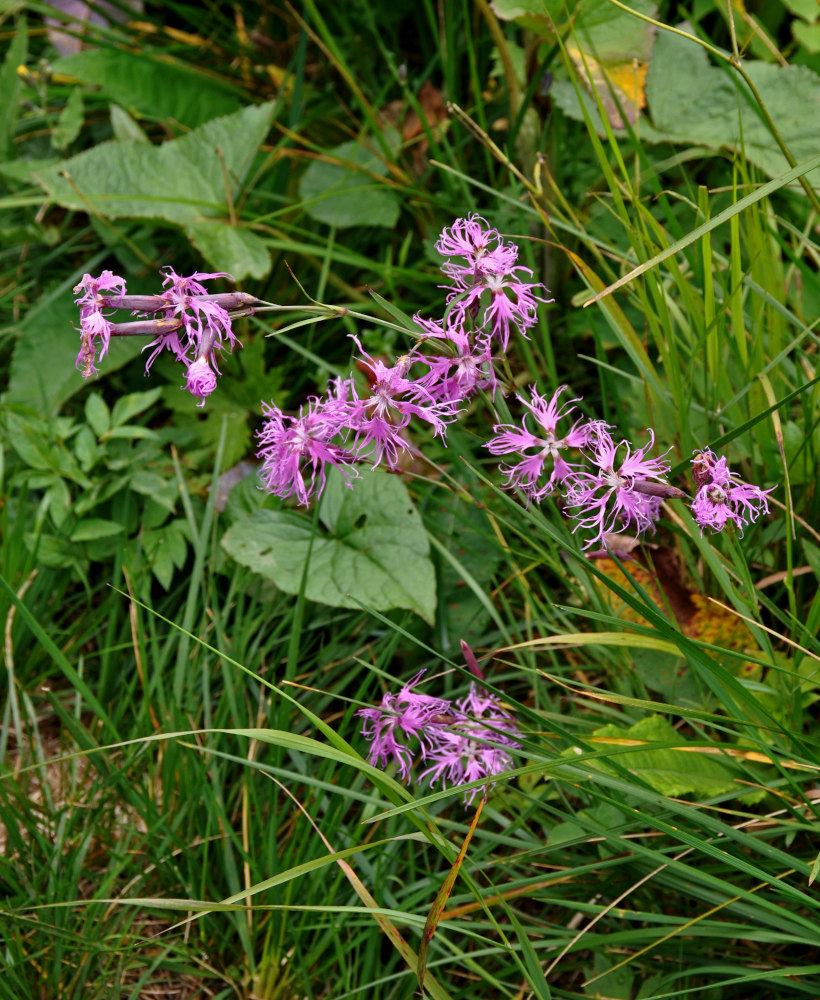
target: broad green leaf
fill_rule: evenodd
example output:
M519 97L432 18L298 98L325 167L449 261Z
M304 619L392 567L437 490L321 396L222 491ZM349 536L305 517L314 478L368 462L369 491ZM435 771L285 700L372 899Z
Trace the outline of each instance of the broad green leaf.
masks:
M789 166L762 118L751 94L741 78L726 69L712 66L704 49L695 42L671 32L661 32L656 40L655 55L648 72L647 95L655 132L641 129L641 138L651 141L661 139L720 148L742 149L749 160L772 178L784 173ZM808 67L799 65L783 66L750 60L744 66L797 164L803 162L820 152L820 130L813 126L820 118L820 76ZM810 183L816 184L820 170L805 175Z
M312 218L337 228L342 228L359 225L393 227L398 220L400 209L399 198L390 188L375 178L387 175L387 168L379 156L360 143L351 141L344 143L328 153L338 164L319 160L312 162L303 175L299 188L300 197L306 202L305 209Z
M66 539L44 533L38 536L36 532L27 532L24 536L24 542L28 550L35 554L36 561L41 565L50 568L62 569L72 567L80 569L85 561L79 557L77 547Z
M496 15L502 20L514 20L523 27L547 38L555 29L555 23L549 11L549 5L538 0L493 0L491 6ZM562 11L559 11L557 16L561 17Z
M817 0L783 0L784 6L794 14L802 19L810 22L815 21L820 17L820 10L818 7Z
M615 969L611 960L604 954L596 952L593 958L594 976L586 976L588 981L584 986L584 991L589 997L598 998L605 997L609 1000L631 1000L633 994L634 976L629 967L615 963Z
M52 133L52 144L57 149L63 151L76 139L80 132L84 118L84 109L82 92L78 86L71 90L65 106L60 114L56 125Z
M701 705L703 693L696 677L686 667L685 662L680 656L656 649L648 648L644 649L636 648L632 654L633 667L638 678L644 683L648 690L660 693L667 702L681 706L688 705Z
M155 146L141 142L109 141L61 162L32 170L32 178L41 185L52 200L69 209L94 213L112 218L154 218L182 226L214 267L227 271L237 278L265 275L268 265L267 251L259 237L223 221L229 216L225 177L232 179L231 198L238 201L245 177L270 125L274 106L271 102L211 121L180 138Z
M51 67L54 73L70 75L80 82L100 87L104 94L125 108L135 110L152 119L194 128L213 118L235 112L241 106L237 94L228 86L162 54L143 52L136 54L125 49L93 48L55 60Z
M178 484L172 479L167 480L157 473L145 468L137 470L130 479L130 488L136 493L149 497L166 511L173 511L179 496Z
M815 54L820 52L820 23L807 24L799 21L792 22L792 32L796 41L806 49L808 53Z
M247 229L239 228L221 220L212 221L188 221L182 225L191 242L200 252L217 270L226 271L236 277L245 276L260 279L266 276L270 270L270 256L265 243L259 235Z
M123 533L124 529L122 525L110 520L98 518L90 518L79 521L71 533L71 542L90 541Z
M585 839L602 827L611 830L615 830L622 826L624 819L624 813L609 803L604 802L587 809L582 809L574 813L572 819L556 823L549 831L548 842L551 847L568 841Z
M612 762L631 771L660 793L667 796L693 795L699 798L717 795L734 790L741 791L729 768L708 753L665 747L651 747L653 743L672 743L683 747L686 743L664 717L653 715L645 717L627 730L611 724L594 732L596 746L611 740L639 741L645 745L624 753L619 747ZM613 766L599 759L595 764L609 770Z
M96 462L99 452L99 448L94 434L90 427L84 426L80 430L74 440L74 452L83 471L88 472Z
M349 491L335 469L328 479L320 510L321 525L315 534L310 516L290 511L257 510L235 522L223 538L222 544L237 561L272 579L281 590L294 594L299 592L307 560L306 596L313 601L339 607L358 607L363 604L380 611L408 607L432 624L436 606L435 572L429 557L429 544L424 527L404 484L395 476L366 471Z
M142 544L153 573L166 591L172 583L174 569L183 566L187 553L187 542L176 521L171 523L161 528L145 531L142 540Z
M646 143L669 142L743 151L747 159L770 177L778 177L790 168L769 130L748 87L739 76L726 67L713 66L707 53L697 42L668 31L660 31L657 37L646 77L646 94L651 121L642 118L637 127L638 138ZM798 165L820 153L820 131L812 126L820 117L820 75L806 65L785 66L750 60L743 65ZM584 91L579 96L570 80L556 79L550 91L553 100L568 116L584 121L585 113L600 134L606 133L596 102ZM805 174L815 187L820 181L820 169ZM691 27L684 22L679 28L691 34Z
M116 439L139 440L143 439L152 440L156 440L158 437L157 433L145 426L128 426L114 427L106 435L108 439Z
M72 510L71 495L65 480L61 478L55 478L54 482L48 489L45 496L45 500L52 523L59 532Z

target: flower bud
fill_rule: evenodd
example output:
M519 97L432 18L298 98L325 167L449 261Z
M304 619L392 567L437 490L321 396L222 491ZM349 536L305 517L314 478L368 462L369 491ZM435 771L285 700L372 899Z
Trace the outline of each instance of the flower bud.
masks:
M205 398L215 390L217 383L216 375L205 357L200 357L188 366L186 387L191 394L200 397L201 401L197 406L204 407Z

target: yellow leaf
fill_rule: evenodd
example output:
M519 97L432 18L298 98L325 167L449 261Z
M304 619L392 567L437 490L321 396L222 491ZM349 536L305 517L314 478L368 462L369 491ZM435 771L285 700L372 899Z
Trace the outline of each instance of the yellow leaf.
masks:
M625 128L624 115L630 124L634 124L646 102L645 88L648 63L634 58L627 61L605 65L579 49L568 46L567 52L585 85L600 101L610 125L615 129Z

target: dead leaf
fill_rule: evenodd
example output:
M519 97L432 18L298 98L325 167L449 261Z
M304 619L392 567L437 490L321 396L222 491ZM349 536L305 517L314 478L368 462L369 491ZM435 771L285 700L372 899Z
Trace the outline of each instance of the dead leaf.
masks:
M416 109L403 99L398 99L390 102L381 109L381 113L386 123L393 126L399 133L403 144L409 152L413 172L417 177L424 173L429 145L425 132L425 126L433 131L448 119L441 92L430 81L426 81L417 95L417 99L423 118L419 114Z

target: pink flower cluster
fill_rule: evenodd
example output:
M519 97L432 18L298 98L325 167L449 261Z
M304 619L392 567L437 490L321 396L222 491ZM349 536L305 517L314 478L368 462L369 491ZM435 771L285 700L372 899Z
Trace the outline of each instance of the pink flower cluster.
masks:
M266 420L258 435L263 487L281 498L294 497L305 506L322 493L328 465L338 467L349 483L360 463L398 468L402 453L411 450L408 426L415 420L427 425L434 435L445 439L447 426L460 415L462 404L482 389L495 393L496 378L493 366L493 349L506 350L513 327L524 335L536 320L537 302L547 301L534 293L543 286L521 280L520 273L530 271L516 263L519 248L507 242L479 216L460 219L442 233L435 247L447 261L441 267L450 280L445 316L441 320L413 317L422 333L414 349L390 365L366 353L356 337L359 367L368 374L368 391L361 396L352 378L336 380L323 398L310 398L297 415L287 415L274 403L262 405Z
M576 522L574 530L581 528L591 532L584 549L599 543L606 548L612 536L630 529L638 534L653 530L663 498L683 496L682 492L662 481L670 466L661 459L646 456L654 443L653 432L645 445L634 451L626 440L616 444L603 421L577 419L565 433L559 433L558 424L569 416L577 399L558 403L567 386L559 386L549 402L533 388L530 402L519 396L519 400L527 410L520 426L504 424L494 426L495 435L486 446L493 455L517 455L520 461L500 466L506 477L505 487L522 491L528 502L538 502L561 486L565 491L565 507ZM573 451L577 460L570 462L564 454Z
M696 453L692 460L693 466L693 477L697 491L691 508L696 521L702 529L708 527L715 531L720 531L730 522L742 533L745 524L753 522L763 513L769 513L767 495L774 490L762 490L758 487L744 482L738 475L730 470L725 458L718 458L709 448Z
M640 535L654 531L663 500L685 498L686 493L664 481L671 467L662 456L655 458L648 454L654 445L654 431L648 430L649 440L636 450L625 440L616 443L604 421L577 419L565 433L559 433L558 424L569 417L577 398L560 404L559 399L568 387L560 385L548 402L533 388L530 401L517 397L526 409L521 425L499 424L494 427L496 435L485 445L493 455L515 455L519 461L500 466L505 477L504 488L521 490L527 502L539 502L560 487L564 490L563 510L576 522L572 532L580 528L589 533L584 549L597 546L624 554L627 550L619 548L618 536L627 531ZM697 493L691 508L698 525L720 531L730 521L740 530L768 509L767 492L744 482L728 469L726 461L705 448L693 460ZM569 462L565 454L572 451L576 460Z
M440 781L442 789L492 777L514 767L510 751L518 749L520 734L514 717L502 707L497 697L474 683L465 697L455 702L414 692L423 675L422 670L396 694L385 693L379 706L359 710L356 714L364 719L362 733L370 743L368 763L383 768L393 762L401 780L409 781L414 759L418 756L427 765L418 777L419 783L428 778L431 787ZM472 802L478 789L465 791L465 803ZM484 790L485 796L493 783L489 781Z
M531 280L531 271L517 263L519 249L477 215L469 215L443 230L436 243L447 279L446 308L442 319L413 316L420 333L414 348L390 364L367 353L356 336L357 367L367 375L366 389L349 377L334 379L323 397L309 397L297 414L285 414L274 402L261 404L265 420L258 434L263 489L284 499L293 497L305 507L322 494L329 466L338 468L349 486L363 463L398 468L403 454L413 451L411 424L425 425L433 435L445 440L448 426L462 414L465 403L482 390L495 397L497 384L494 362L507 351L513 330L527 337L547 289ZM599 420L570 419L578 399L562 399L568 386L560 385L549 399L534 388L517 398L525 411L520 424L497 423L486 447L492 455L506 458L500 467L505 488L519 491L527 502L539 502L560 490L561 508L587 536L584 546L626 554L623 535L653 533L664 500L684 498L686 493L665 482L670 467L664 456L652 457L654 431L640 448L613 438L610 426ZM96 372L95 361L107 354L111 336L150 336L146 375L161 351L168 350L186 367L186 388L203 403L217 386L218 354L240 344L232 331L232 319L270 306L245 293L210 294L203 283L230 274L198 272L186 278L166 267L161 294L128 296L124 279L107 270L96 278L86 274L75 289L80 312L81 348L76 362L85 378ZM698 526L718 531L729 525L739 530L768 510L767 491L745 482L707 447L693 458L696 494L691 508ZM113 310L129 310L141 320L114 324Z
M195 273L188 277L178 275L168 266L163 281L164 292L154 295L127 295L124 279L107 270L97 279L87 273L74 289L80 311L81 348L76 362L85 378L95 374L98 349L100 360L107 353L111 336L146 336L152 338L146 348L151 351L146 363L146 375L158 356L167 349L186 367L186 388L203 403L216 386L218 352L231 351L239 342L232 331L232 318L239 309L245 316L257 300L246 293L210 294L202 282L222 277L231 278L227 273ZM110 318L113 310L127 310L143 319L137 322L113 323Z

